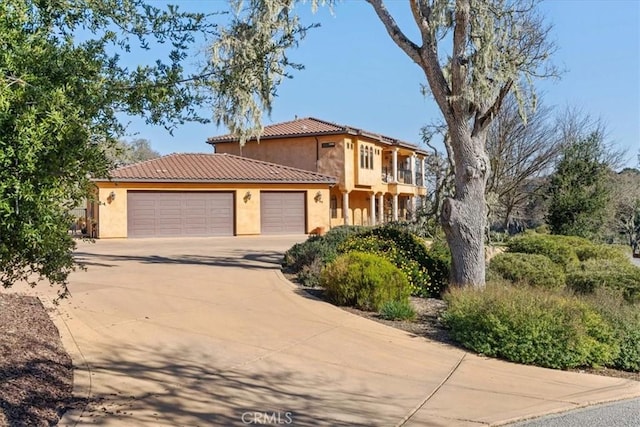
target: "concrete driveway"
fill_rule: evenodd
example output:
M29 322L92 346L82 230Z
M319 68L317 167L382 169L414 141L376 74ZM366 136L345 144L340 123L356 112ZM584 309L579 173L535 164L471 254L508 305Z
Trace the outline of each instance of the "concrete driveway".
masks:
M495 424L581 407L592 403L640 396L640 382L527 367L480 357L349 314L343 310L300 293L278 272L282 252L305 236L284 237L110 240L79 244L77 258L87 265L87 271L72 274L70 286L72 297L59 305L55 319L76 367L75 394L89 402L66 414L59 425L207 426L211 425L382 426L471 426ZM42 285L34 291L46 301L53 292Z

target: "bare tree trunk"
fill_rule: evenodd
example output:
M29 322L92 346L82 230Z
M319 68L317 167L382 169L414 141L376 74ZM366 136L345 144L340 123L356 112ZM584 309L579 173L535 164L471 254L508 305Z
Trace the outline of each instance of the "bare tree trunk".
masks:
M484 149L484 134L472 137L466 132L458 132L458 135L452 134L453 145L461 149L456 151L455 172L455 180L456 188L455 197L445 199L442 210L441 220L452 255L451 276L451 284L455 286L472 286L478 288L483 288L485 284L485 253L484 249L485 229L487 208L484 194L490 168L488 157Z

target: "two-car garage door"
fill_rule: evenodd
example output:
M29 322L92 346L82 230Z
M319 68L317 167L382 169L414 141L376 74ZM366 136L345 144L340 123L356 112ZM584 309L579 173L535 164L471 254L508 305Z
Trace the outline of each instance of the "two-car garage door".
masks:
M195 236L222 236L234 234L234 194L230 192L159 192L127 191L127 225L129 237Z
M234 235L234 192L179 192L145 191L127 191L127 228L129 237L197 236L219 236ZM260 228L262 234L304 234L306 227L305 192L280 192L262 191L260 195ZM242 203L239 209L246 207Z

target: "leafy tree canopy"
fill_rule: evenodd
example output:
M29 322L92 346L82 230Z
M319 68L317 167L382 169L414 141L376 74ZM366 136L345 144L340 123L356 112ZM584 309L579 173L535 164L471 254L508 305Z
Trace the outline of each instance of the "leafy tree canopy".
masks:
M129 141L121 139L109 150L106 153L115 165L120 166L127 165L157 158L161 156L161 154L153 149L149 140L140 138Z
M90 177L106 177L111 165L105 153L125 131L120 118L127 114L144 116L147 123L161 124L170 129L187 120L204 120L193 113L204 100L185 75L182 65L190 45L198 38L213 34L216 28L201 14L183 13L173 6L163 10L139 0L3 0L0 4L0 280L5 288L20 280L28 280L33 286L39 279L47 279L53 284L60 285L60 295L65 295L67 275L75 268L72 253L75 244L66 231L71 220L68 211L90 193ZM150 64L128 69L121 56L138 49L150 49L155 42L169 46L168 56Z
M549 186L549 208L547 220L552 233L585 237L591 237L598 236L605 222L607 203L609 199L610 189L608 185L608 166L606 160L607 153L602 133L594 132L587 136L572 142L564 148L563 155L551 179Z

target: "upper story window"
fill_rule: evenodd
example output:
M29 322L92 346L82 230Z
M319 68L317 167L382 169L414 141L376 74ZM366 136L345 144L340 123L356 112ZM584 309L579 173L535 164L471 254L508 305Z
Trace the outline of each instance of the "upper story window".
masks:
M374 151L373 147L369 147L362 145L360 147L360 168L365 169L374 169Z

